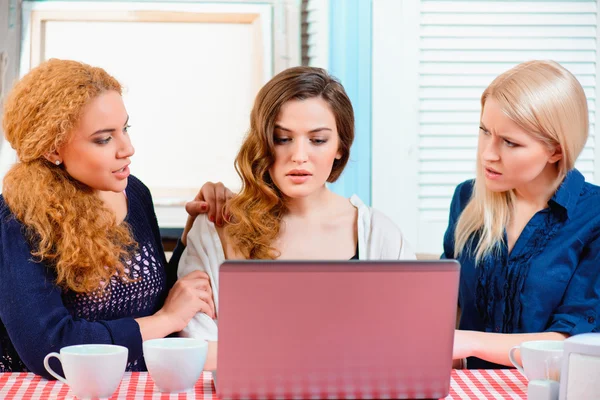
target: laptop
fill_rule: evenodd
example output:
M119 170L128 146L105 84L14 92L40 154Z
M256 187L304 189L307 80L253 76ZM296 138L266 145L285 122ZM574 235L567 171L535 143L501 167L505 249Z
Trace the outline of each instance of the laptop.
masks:
M313 398L442 398L448 395L451 375L453 342L456 317L460 264L453 260L426 261L226 261L220 268L219 348L217 358L217 394L222 399Z

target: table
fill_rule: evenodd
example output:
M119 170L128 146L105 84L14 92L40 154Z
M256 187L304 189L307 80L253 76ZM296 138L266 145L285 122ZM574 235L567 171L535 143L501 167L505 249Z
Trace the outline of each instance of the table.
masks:
M526 380L517 370L453 370L452 375L450 394L446 399L526 399ZM205 371L196 385L194 393L166 394L158 392L153 382L146 372L126 372L119 388L111 399L137 400L146 399L157 399L162 400L173 399L184 400L188 399L217 400L211 374ZM50 381L30 373L0 373L0 399L70 399L74 398L67 386L57 381Z

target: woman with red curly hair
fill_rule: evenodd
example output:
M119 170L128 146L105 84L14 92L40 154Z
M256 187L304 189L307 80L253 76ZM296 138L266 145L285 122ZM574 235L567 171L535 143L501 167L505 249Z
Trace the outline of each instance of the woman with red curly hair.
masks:
M316 260L383 259L394 260L415 258L397 226L383 214L368 207L355 195L348 199L331 192L325 183L337 181L348 161L354 136L354 114L351 102L340 83L322 69L306 67L293 67L282 72L270 80L258 93L251 115L250 128L235 161L236 169L242 181L242 191L229 202L230 221L224 228L216 227L204 214L197 218L188 236L188 244L179 264L179 276L198 270L204 271L209 275L214 297L215 309L218 310L218 268L225 259L312 259ZM217 324L210 314L202 312L193 319L182 333L212 341L217 341ZM215 366L207 363L207 370Z
M44 356L65 346L88 343L118 344L129 348L127 370L145 370L142 349L142 340L164 337L183 328L198 311L212 313L212 296L206 275L197 270L176 282L175 267L167 267L151 196L147 187L129 172L130 157L135 153L128 134L128 116L121 95L121 85L104 70L77 62L53 59L30 71L11 91L4 105L3 127L7 140L16 151L19 160L5 176L0 208L0 372L29 371L48 377L43 364Z

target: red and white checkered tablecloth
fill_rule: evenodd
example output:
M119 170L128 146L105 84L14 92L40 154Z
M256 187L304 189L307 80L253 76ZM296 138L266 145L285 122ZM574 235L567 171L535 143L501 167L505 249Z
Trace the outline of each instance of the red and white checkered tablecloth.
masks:
M504 370L453 370L450 393L446 399L526 399L527 380L515 370ZM128 400L155 399L161 400L174 399L182 400L189 399L200 399L204 400L217 399L211 373L205 372L197 383L194 392L174 394L160 393L147 373L133 373L127 372L124 377L118 390L111 398L111 400L123 399ZM57 381L50 381L30 373L0 373L0 399L74 399L67 386Z

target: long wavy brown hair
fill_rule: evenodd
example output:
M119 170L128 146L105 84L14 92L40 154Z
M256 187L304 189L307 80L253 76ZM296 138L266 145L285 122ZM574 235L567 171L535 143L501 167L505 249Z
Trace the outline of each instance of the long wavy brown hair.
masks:
M229 204L230 222L226 227L226 233L236 250L247 259L276 259L280 253L271 245L279 235L281 221L286 211L285 198L271 179L269 172L275 160L274 132L276 120L283 104L291 100L302 100L319 97L327 102L334 116L339 137L341 158L334 161L328 182L335 182L340 176L348 161L354 136L354 114L351 102L340 82L331 76L324 69L309 67L293 67L281 72L264 85L257 95L251 114L250 127L235 161L235 168L242 181L242 188L239 194L232 199Z
M113 90L121 94L122 88L118 81L102 69L73 61L52 59L33 69L17 83L7 97L4 107L3 124L6 139L16 151L19 161L8 171L3 182L3 195L8 206L17 219L25 225L34 260L48 264L56 270L57 284L64 288L79 292L101 291L115 273L127 280L121 260L133 250L135 244L127 223L116 224L115 214L105 206L93 189L72 178L62 166L56 166L44 158L46 154L54 152L68 142L86 104L104 92Z

